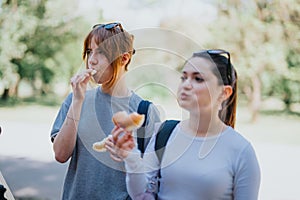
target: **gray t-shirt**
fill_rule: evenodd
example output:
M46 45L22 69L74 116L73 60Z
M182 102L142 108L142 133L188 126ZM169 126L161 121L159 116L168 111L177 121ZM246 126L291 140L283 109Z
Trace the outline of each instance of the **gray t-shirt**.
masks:
M182 131L180 124L178 124L169 139L164 153L162 161L160 185L158 195L158 200L172 200L176 199L195 200L257 200L260 183L260 168L252 145L243 137L233 129L229 127L219 135L210 137L193 137ZM156 135L154 134L150 141L143 159L139 159L136 154L137 150L125 159L125 165L128 172L127 179L127 183L128 191L134 200L143 199L147 196L149 197L149 193L144 193L150 182L149 180L157 175L159 167L159 162L155 153L154 148Z
M119 111L136 112L139 104L142 98L134 93L128 97L113 97L102 92L100 86L96 89L88 90L83 105L77 132L77 141L69 165L64 184L62 199L67 200L97 199L110 200L125 200L128 196L126 189L124 167L124 163L120 162L116 162L111 159L108 152L103 153L95 152L92 148L93 143L101 140L109 135L114 126L112 119L112 114ZM58 133L65 119L67 113L72 101L72 93L65 100L62 105L54 122L51 133L51 138L55 137ZM150 104L147 116L146 136L150 138L153 131L154 124L160 120L158 113L153 104Z

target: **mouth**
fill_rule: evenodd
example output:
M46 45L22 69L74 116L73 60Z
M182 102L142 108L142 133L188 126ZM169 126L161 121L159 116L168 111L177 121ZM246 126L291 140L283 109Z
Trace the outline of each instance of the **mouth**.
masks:
M181 94L180 92L180 99L184 100L190 97L189 96L187 93L182 92Z

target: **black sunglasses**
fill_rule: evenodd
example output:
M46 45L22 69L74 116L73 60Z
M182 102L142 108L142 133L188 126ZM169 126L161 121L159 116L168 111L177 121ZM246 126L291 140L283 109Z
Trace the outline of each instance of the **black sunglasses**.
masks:
M113 23L101 24L95 24L92 28L92 29L97 28L105 28L107 30L113 30L118 27L120 27L118 28L122 31L120 32L124 32L123 28L121 24L122 23L114 22Z
M92 28L92 29L99 28L105 28L107 30L113 30L118 27L120 27L118 28L122 31L120 32L124 32L124 30L121 24L122 23L114 22L113 23L101 24L95 24ZM135 49L133 49L132 52L132 54L135 54Z
M194 57L195 56L205 53L206 53L210 55L219 55L226 54L227 56L228 61L227 66L227 78L229 82L229 84L232 83L232 70L230 57L230 53L227 51L220 49L209 49L211 50L206 50L194 53Z

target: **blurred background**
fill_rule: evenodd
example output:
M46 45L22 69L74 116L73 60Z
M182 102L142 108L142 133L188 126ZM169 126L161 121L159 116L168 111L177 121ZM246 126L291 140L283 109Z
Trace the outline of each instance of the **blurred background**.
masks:
M137 52L132 61L127 78L130 86L134 91L158 105L162 118L182 118L184 114L177 106L175 96L179 78L178 70L189 56L195 51L211 48L222 48L231 52L232 61L239 75L239 100L237 130L252 142L260 162L262 173L262 182L260 190L260 200L300 200L299 182L300 178L300 48L300 0L191 0L187 1L179 0L63 0L0 0L0 124L2 131L0 138L0 178L10 189L15 199L48 200L59 199L67 164L58 164L54 159L49 135L52 124L60 105L70 90L69 79L82 68L82 47L84 38L94 24L116 21L121 22L124 28L135 36L134 46Z

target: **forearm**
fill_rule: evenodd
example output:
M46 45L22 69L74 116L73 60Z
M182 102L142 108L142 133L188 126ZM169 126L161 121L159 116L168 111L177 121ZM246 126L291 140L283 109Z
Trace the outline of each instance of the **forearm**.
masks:
M79 122L82 105L82 101L75 101L77 100L73 101L67 114L64 122L60 130L55 138L53 143L53 147L55 155L55 159L59 162L63 163L67 161L71 156L73 152L76 143L78 124Z
M129 194L133 200L137 199L141 194L145 192L147 185L147 178L145 172L143 161L140 157L139 152L138 154L134 153L132 153L124 160L125 162L125 166L127 174L126 175L126 181L127 189Z

